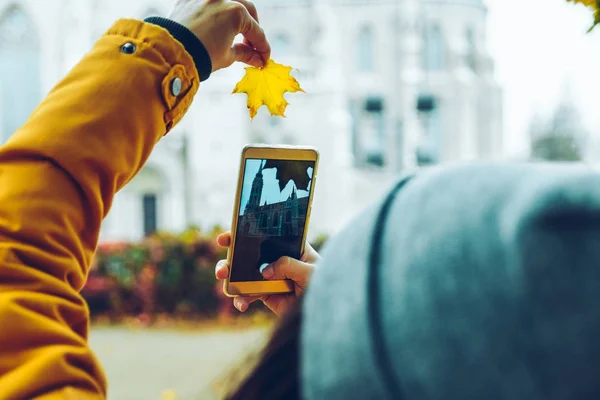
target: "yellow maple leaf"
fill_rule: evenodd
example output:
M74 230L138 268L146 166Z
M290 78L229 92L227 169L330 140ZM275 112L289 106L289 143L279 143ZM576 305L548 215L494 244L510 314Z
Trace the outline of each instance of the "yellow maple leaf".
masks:
M271 115L285 116L284 114L288 103L283 96L285 92L304 92L300 85L294 77L290 75L291 67L279 64L270 59L263 68L245 67L246 74L235 87L232 93L246 93L248 97L247 104L251 118L254 118L258 110L262 105L266 105L269 110Z
M177 395L175 391L173 390L166 390L161 393L161 400L175 400L177 399Z
M594 11L594 22L592 26L589 30L588 32L592 30L597 24L600 24L600 0L567 0L568 2L572 2L578 4L578 3L590 8Z

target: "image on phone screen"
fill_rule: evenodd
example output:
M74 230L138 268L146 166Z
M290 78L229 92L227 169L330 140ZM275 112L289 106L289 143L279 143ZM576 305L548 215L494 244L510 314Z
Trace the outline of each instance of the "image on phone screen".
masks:
M312 186L312 179L315 161L297 160L253 159L248 158L245 162L238 220L231 271L230 281L237 282L265 280L260 273L266 266L284 256L300 258L307 214Z

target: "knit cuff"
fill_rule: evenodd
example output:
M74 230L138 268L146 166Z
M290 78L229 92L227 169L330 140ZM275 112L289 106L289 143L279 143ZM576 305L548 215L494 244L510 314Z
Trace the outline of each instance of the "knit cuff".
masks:
M144 20L144 22L159 26L165 29L177 40L181 43L193 59L201 81L208 79L212 71L212 63L210 57L206 48L196 35L183 25L169 19L160 17L149 17Z

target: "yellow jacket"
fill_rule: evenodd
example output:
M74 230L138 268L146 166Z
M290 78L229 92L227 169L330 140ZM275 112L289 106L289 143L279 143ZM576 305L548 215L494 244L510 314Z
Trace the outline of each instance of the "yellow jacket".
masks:
M94 399L106 397L106 380L102 369L88 345L89 311L79 292L85 282L91 259L97 244L101 222L110 208L113 197L143 166L154 146L185 114L199 86L199 77L192 58L180 43L161 27L133 20L120 20L98 41L92 50L49 94L31 116L29 120L0 150L0 399ZM183 88L177 97L171 89L174 78L181 78Z

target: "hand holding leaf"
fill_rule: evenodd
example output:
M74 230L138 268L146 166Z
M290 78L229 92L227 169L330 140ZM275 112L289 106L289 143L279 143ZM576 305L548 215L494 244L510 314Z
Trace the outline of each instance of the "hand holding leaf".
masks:
M248 96L247 105L251 118L254 118L258 110L262 105L266 105L272 115L285 116L284 114L288 103L283 96L285 92L304 92L295 78L290 75L291 67L279 64L270 59L263 68L247 67L245 76L242 79L234 88L233 93L246 93Z

